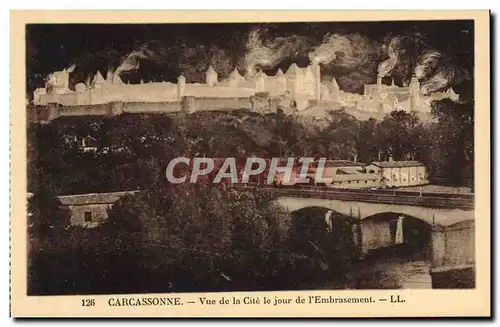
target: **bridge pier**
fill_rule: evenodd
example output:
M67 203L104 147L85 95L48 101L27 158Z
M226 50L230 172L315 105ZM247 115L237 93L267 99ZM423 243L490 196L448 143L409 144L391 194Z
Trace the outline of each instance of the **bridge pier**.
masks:
M431 266L432 288L475 288L475 231L474 220L469 220L449 226L433 226L431 235L432 239L432 255Z
M394 244L390 227L390 221L386 220L369 220L371 219L362 221L360 229L361 231L361 252L364 257L369 251L376 249L390 246Z
M351 230L358 249L358 257L363 258L369 251L394 245L397 240L401 240L401 228L404 242L413 247L427 246L431 257L431 264L430 273L432 278L433 288L468 288L475 287L474 197L467 195L440 197L434 194L407 195L403 194L393 195L382 192L373 193L349 192L344 191L274 188L278 195L277 203L283 207L284 211L289 213L309 207L317 207L324 208L352 219L353 225ZM382 214L396 214L406 217L399 224L393 219L378 219L374 216Z

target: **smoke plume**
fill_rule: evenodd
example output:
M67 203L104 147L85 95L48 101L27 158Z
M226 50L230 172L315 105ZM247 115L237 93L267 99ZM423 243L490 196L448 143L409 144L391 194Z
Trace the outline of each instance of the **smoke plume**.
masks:
M404 47L403 46L403 41L401 37L393 37L390 41L387 47L387 54L389 58L381 62L378 66L377 72L378 76L382 77L391 76L391 75L396 67L400 62Z
M374 76L378 64L385 54L386 50L383 45L359 34L327 34L320 45L315 47L310 51L309 56L310 60L319 62L322 66L324 72L336 77L342 89L352 92L357 92L362 90L363 86L374 81Z
M436 72L437 68L442 65L446 62L444 55L440 52L436 50L427 50L422 53L418 58L414 73L419 80L422 80L427 78Z
M76 66L77 65L73 64L71 66L66 69L67 74L68 73L71 73L75 70Z
M332 34L325 36L321 45L315 48L310 52L309 57L312 61L314 60L321 64L332 64L333 66L352 69L378 59L379 53L379 46L372 41L358 34L340 35L342 34Z
M451 59L439 51L437 50L424 50L418 58L414 73L417 78L421 81L421 89L422 93L427 94L434 92L441 91L469 79L469 76L466 70L454 64Z
M210 64L217 71L219 80L225 79L236 66L251 75L259 68L271 69L279 66L284 70L291 61L303 66L308 60L321 64L322 75L329 78L336 77L342 89L349 92L362 92L364 85L374 83L377 75L384 77L392 76L406 85L413 72L421 82L423 92L428 93L439 91L468 79L467 71L453 64L450 58L436 49L427 38L417 33L409 35L391 35L381 39L375 40L358 33L343 33L339 32L304 36L300 34L277 36L278 32L271 27L265 26L243 32L229 42L230 46L220 43L203 43L181 39L166 40L161 38L157 39L141 40L141 45L122 57L119 49L107 49L75 59L74 64L65 70L70 73L73 82L83 81L94 75L96 70L105 71L106 67L117 67L108 71L106 79L112 79L113 83L120 83L122 74L126 72L139 71L134 74L123 74L124 81L132 82L147 78L151 80L174 80L182 73L190 83L205 81L205 73Z
M245 45L247 52L244 59L244 65L247 73L251 75L255 73L256 66L257 67L273 68L285 59L295 56L309 49L307 38L295 35L287 37L277 37L272 40L264 40L264 30L259 28L250 31Z
M142 46L142 47L129 53L122 61L120 65L116 69L114 72L114 76L120 76L124 72L136 70L139 68L141 58L142 59L147 59L152 56L152 52L145 47L147 46Z
M424 81L421 85L421 92L424 94L429 94L433 92L441 91L460 83L465 80L469 80L470 78L466 70L460 67L449 65L442 67L437 70L435 74Z

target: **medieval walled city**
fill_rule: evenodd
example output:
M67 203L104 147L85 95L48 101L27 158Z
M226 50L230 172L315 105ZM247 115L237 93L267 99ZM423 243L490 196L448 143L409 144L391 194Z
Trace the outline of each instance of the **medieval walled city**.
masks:
M36 89L33 94L33 105L48 107L55 105L63 106L55 112L48 112L48 120L61 116L119 114L123 112L138 113L166 113L184 111L189 113L204 110L246 109L261 112L274 112L279 109L288 114L314 115L319 107L334 110L344 108L351 108L358 111L384 115L395 110L403 110L409 112L430 113L432 101L446 99L458 101L459 97L450 87L445 91L431 93L421 86L418 78L414 73L408 85L398 86L393 81L390 85L382 84L383 75L378 75L376 84L365 84L363 94L346 92L341 89L335 77L324 79L321 75L321 65L314 59L307 67L300 67L293 62L284 73L280 68L274 76L267 75L264 71L248 72L243 76L236 67L227 78L221 80L211 64L205 72L205 83L191 83L181 74L177 79L177 83L165 82L151 82L136 84L124 83L120 77L120 71L108 71L105 79L99 70L87 83L77 83L72 91L69 86L69 80L73 67L54 72L48 78L45 87ZM111 107L103 106L112 103Z

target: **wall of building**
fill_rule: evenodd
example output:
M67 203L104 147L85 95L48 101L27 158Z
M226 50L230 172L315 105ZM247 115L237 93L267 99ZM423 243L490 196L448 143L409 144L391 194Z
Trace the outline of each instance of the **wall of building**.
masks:
M286 80L284 76L280 76L282 77L267 78L264 83L265 87L265 91L269 93L272 96L276 96L284 94L287 89L286 86Z
M83 205L72 205L68 206L71 213L70 224L74 226L93 227L101 223L107 219L108 215L108 209L111 208L111 204L85 204ZM85 213L90 211L92 220L89 222L85 221Z
M58 103L59 104L68 106L77 105L76 96L76 94L72 92L68 93L65 93L47 94L41 96L41 100L42 104Z
M381 174L381 168L375 165L371 164L370 164L366 166L365 165L365 169L368 173Z
M417 167L417 171L418 181L419 184L426 184L428 183L428 179L426 167L424 166L419 166L421 167Z
M424 166L414 167L390 167L378 168L374 165L370 165L366 167L366 169L372 171L380 172L384 180L387 187L394 187L413 186L420 185L428 183L426 175L426 169Z
M334 188L344 188L344 189L348 188L352 189L367 188L379 187L382 181L378 180L353 180L351 181L333 181L329 186L329 187Z
M385 186L391 187L393 184L393 178L391 169L387 169L381 168L381 175Z
M203 84L186 84L184 96L193 96L197 98L236 98L249 97L255 94L258 91L254 88L233 87L229 86L210 86Z

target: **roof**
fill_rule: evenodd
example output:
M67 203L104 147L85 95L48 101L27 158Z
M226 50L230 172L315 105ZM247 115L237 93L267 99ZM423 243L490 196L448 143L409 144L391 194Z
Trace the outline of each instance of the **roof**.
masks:
M207 70L206 73L207 74L212 74L216 73L216 72L212 66L213 65L210 65Z
M92 81L91 85L93 86L97 84L97 85L101 84L105 84L106 82L103 77L99 70L98 70Z
M333 177L333 181L355 181L374 180L380 180L381 176L377 174L373 174L369 173L370 174L354 174L336 175Z
M390 168L407 167L411 167L424 166L421 162L417 161L388 161L384 162L373 162L370 164L383 168Z
M337 82L335 77L333 77L331 81L331 83L334 88L339 89L339 86Z
M296 63L292 63L289 67L287 71L286 72L287 75L293 74L297 74L300 73L300 69L297 65Z
M347 160L326 160L324 166L325 167L363 167L362 163L355 162ZM316 161L312 163L311 162L310 167L317 167L319 162L320 161Z
M133 194L139 191L126 191L122 192L100 193L82 194L72 195L58 196L57 198L60 200L61 204L70 206L92 204L111 204L116 202L120 198L128 194Z
M306 66L308 67L302 68L302 72L306 79L313 79L314 77L313 73L310 66Z
M341 173L348 174L359 174L360 172L358 165L353 167L339 167L337 170L337 174Z
M112 79L112 83L115 84L124 84L119 74L113 74Z
M234 79L242 79L242 77L240 73L239 72L237 67L235 67L235 69L229 74L229 78Z

